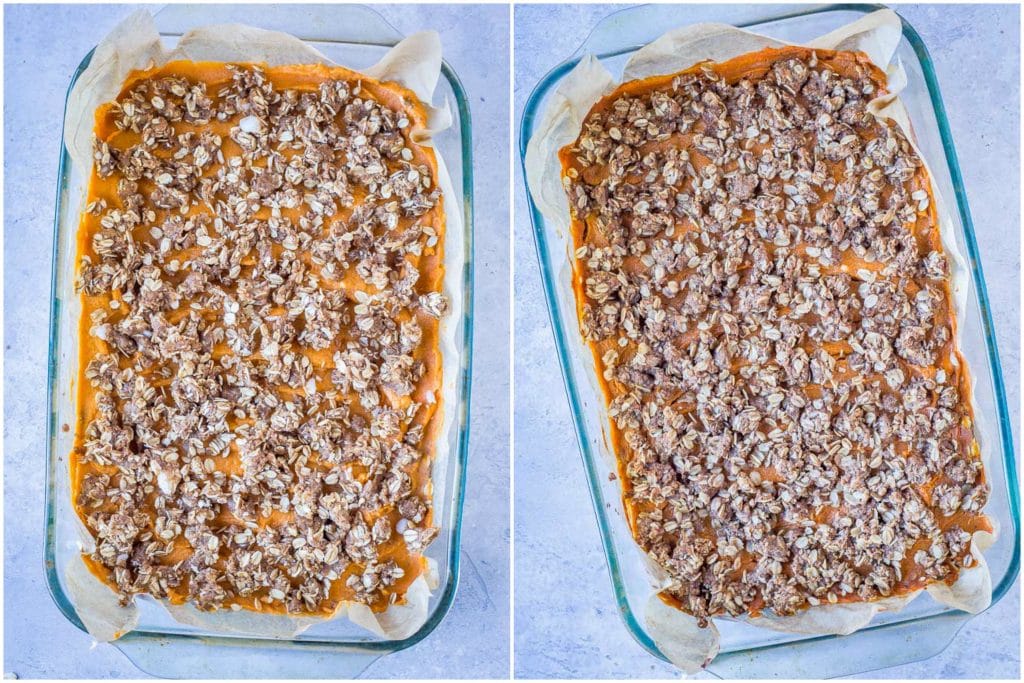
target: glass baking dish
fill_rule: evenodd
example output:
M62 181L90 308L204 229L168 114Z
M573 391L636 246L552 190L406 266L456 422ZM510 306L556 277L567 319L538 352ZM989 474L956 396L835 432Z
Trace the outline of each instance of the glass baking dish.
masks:
M910 79L901 97L908 108L918 142L933 171L939 193L957 207L953 214L957 244L971 266L967 314L961 321L962 351L976 380L976 399L992 490L986 512L996 520L1001 531L996 544L984 553L992 572L993 604L1006 594L1018 573L1020 536L1018 490L1010 422L986 289L966 195L941 96L929 54L914 28L903 21L903 37L897 53ZM591 377L593 361L580 336L568 273L555 267L552 256L565 247L565 238L554 233L528 195L536 249L563 376L620 616L633 637L648 651L667 662L646 629L642 613L651 590L651 580L622 513L620 482L609 480L610 467L601 412L604 401ZM721 634L721 651L707 669L716 676L733 678L800 677L819 678L847 675L924 659L942 651L971 615L945 607L924 593L901 612L878 615L869 627L848 636L811 637L782 633L733 621L715 620ZM616 76L632 53L673 27L695 23L685 6L651 5L621 9L602 20L576 52L549 72L533 90L524 109L520 133L520 155L524 165L526 147L555 90L584 54L594 54ZM883 6L863 5L802 6L780 14L778 8L750 5L727 5L712 19L792 42L807 42Z
M425 553L437 562L439 585L429 601L427 621L416 633L400 641L381 638L343 618L324 622L289 640L232 636L207 632L174 621L152 599L139 599L140 617L138 628L112 643L141 669L151 674L180 678L355 677L380 656L414 645L431 633L445 616L452 603L459 577L460 537L468 443L472 337L473 274L472 225L473 192L470 104L456 73L444 62L434 101L452 103L453 125L433 140L445 160L461 201L448 210L463 212L465 257L461 265L463 318L454 323L462 361L456 383L457 401L446 409L455 411L457 434L450 447L445 475L444 498L435 509L441 532ZM78 554L77 520L71 504L67 455L72 447L75 410L73 383L76 375L78 299L73 288L75 265L75 237L88 177L74 167L62 141L55 214L48 380L48 454L46 498L45 568L49 590L60 611L76 626L86 631L67 594L63 568ZM257 8L241 6L170 5L155 14L156 25L167 45L173 45L184 32L198 25L237 22L289 33L305 40L334 61L358 69L372 65L403 37L373 9L358 5L286 6L262 5ZM89 51L71 78L72 86L89 63L93 51Z

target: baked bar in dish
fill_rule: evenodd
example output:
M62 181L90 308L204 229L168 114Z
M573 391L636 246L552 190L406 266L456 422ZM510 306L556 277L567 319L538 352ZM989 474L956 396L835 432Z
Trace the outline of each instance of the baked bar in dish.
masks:
M442 290L445 218L434 151L415 140L426 125L426 108L411 91L345 69L318 65L276 66L177 61L129 75L117 99L96 111L94 161L79 236L78 286L82 305L77 419L70 463L75 508L96 544L84 561L126 603L139 593L206 610L226 609L327 616L349 601L379 610L403 601L406 588L428 568L423 551L433 538L431 465L442 415L439 325L448 305Z
M989 494L973 424L968 370L959 352L950 280L928 172L897 125L872 115L868 103L887 92L885 75L862 54L785 46L622 84L589 110L578 139L561 150L562 179L571 207L573 283L581 331L592 352L610 417L609 436L616 456L627 520L637 542L668 579L659 597L707 624L714 615L791 615L820 604L869 602L954 580L976 562L969 547L973 532L993 529L982 509Z

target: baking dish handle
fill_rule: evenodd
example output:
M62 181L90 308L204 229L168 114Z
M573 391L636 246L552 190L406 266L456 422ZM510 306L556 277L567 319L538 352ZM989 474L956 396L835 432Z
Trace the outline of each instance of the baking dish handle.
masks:
M587 54L602 56L612 56L624 53L623 46L630 46L634 49L653 41L671 27L694 23L693 8L678 5L644 4L619 9L600 20L569 60ZM802 5L780 15L776 6L751 4L737 4L732 6L729 23L739 27L778 21L794 16L803 15L829 7L827 3ZM881 9L881 5L867 7Z
M332 643L321 644L298 641L253 641L243 638L222 638L210 639L147 636L136 638L129 635L113 643L139 670L157 677L187 679L257 679L274 678L297 679L357 679L371 664L391 651L347 647Z
M930 617L869 627L845 636L829 636L797 641L781 646L750 649L719 655L707 668L708 672L721 679L748 678L792 678L825 679L848 675L850 671L849 659L870 651L870 659L859 664L857 671L870 671L924 660L943 652L971 616L961 611L952 611Z
M369 6L357 4L325 4L321 5L294 5L276 13L272 29L289 33L305 41L342 42L366 45L392 46L402 39L403 35L376 10ZM250 5L217 5L184 3L167 5L153 16L161 35L180 35L198 26L216 24L240 23L260 27L264 7L255 12Z

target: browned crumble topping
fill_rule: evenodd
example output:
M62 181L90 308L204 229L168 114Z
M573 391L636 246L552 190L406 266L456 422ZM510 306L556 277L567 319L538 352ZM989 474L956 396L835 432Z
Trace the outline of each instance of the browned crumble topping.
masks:
M348 599L380 609L403 598L405 588L426 567L422 552L439 531L432 523L430 465L440 413L441 364L437 345L439 320L448 307L441 290L443 217L433 152L413 142L412 131L424 123L423 106L408 92L334 68L174 63L133 78L116 101L99 112L89 207L82 223L79 283L84 308L80 417L72 466L78 511L97 542L88 564L117 590L125 604L140 592L207 609L247 609L326 614Z
M884 89L884 76L857 55L790 48L763 52L665 77L627 83L594 106L576 142L562 150L564 182L572 207L577 295L582 333L591 346L606 392L628 516L638 543L672 580L662 596L706 624L709 616L757 614L763 609L787 616L815 604L872 600L952 579L974 561L968 550L972 531L991 528L981 511L989 494L973 432L967 372L955 347L950 285L925 169L898 128L867 113L866 105Z

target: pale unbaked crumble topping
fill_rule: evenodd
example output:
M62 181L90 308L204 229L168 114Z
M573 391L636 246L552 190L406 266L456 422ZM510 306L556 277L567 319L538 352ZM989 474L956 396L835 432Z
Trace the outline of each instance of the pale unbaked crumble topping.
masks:
M401 566L380 551L397 540L408 554L419 555L439 531L430 522L431 496L422 481L429 467L421 410L437 400L425 362L437 345L423 338L423 326L447 313L447 300L436 285L422 283L418 257L436 249L440 237L429 212L440 207L433 169L415 155L408 116L375 100L357 80L329 80L312 91L275 89L260 67L237 66L229 85L210 93L205 83L172 76L142 80L114 104L116 127L137 134L132 143L117 148L97 140L94 159L99 178L116 180L117 202L93 201L87 210L102 219L80 268L79 289L108 306L93 308L87 334L107 345L86 359L85 376L95 391L96 415L86 427L77 457L93 470L81 482L77 503L97 544L92 558L109 570L124 603L140 592L163 598L176 586L200 609L216 609L245 598L294 613L329 609L332 583L343 580L355 600L372 604L401 597L389 588L405 574ZM180 562L167 560L177 548L187 550Z

